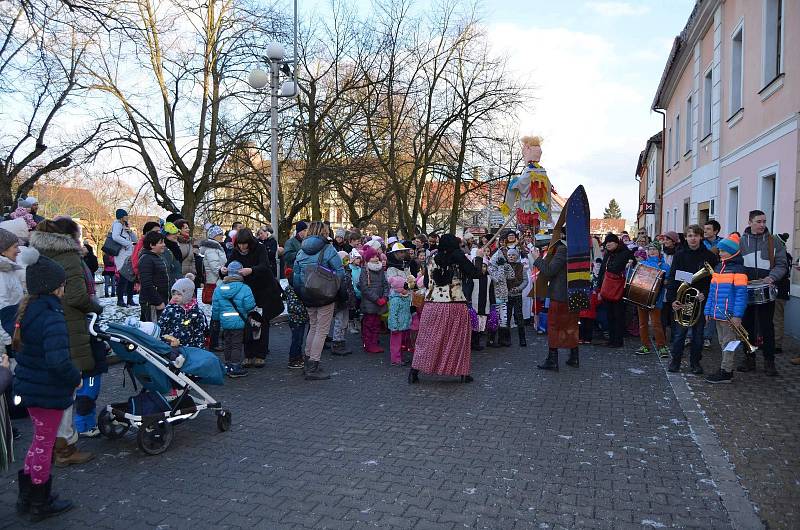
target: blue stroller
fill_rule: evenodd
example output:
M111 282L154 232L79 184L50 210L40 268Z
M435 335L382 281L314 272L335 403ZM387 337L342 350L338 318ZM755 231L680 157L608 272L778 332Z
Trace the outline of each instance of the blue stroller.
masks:
M232 424L231 412L200 387L198 383L222 385L224 378L224 367L216 355L200 348L182 347L175 350L166 343L136 328L118 323L97 323L97 315L92 315L89 326L91 334L108 342L112 350L125 364L125 369L131 376L136 390L136 381L140 382L143 388L139 394L130 398L127 402L107 405L99 414L97 422L100 432L110 439L119 439L132 427L138 428L137 445L147 455L157 455L166 451L173 439L174 425L194 418L203 410L212 410L216 413L218 429L223 432L228 431ZM170 401L163 396L174 388L178 396Z

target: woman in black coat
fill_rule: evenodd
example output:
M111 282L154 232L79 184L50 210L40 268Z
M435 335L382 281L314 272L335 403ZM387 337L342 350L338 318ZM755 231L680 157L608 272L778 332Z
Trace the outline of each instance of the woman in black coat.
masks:
M599 276L601 287L607 272L624 276L629 262L634 259L634 255L619 239L615 234L608 234L604 241L606 252L602 262ZM605 346L613 348L619 348L624 346L625 323L625 303L622 299L613 302L605 299L599 300L606 305L608 317L609 339Z
M283 312L282 290L275 276L264 245L260 245L250 229L244 228L237 232L236 242L226 265L234 261L240 262L243 267L241 271L245 284L251 288L258 307L262 309L261 337L257 340L264 345L264 350L256 352L247 349L248 337L245 337L245 364L261 368L264 364L264 358L269 352L269 321ZM222 275L227 274L227 266L220 269Z

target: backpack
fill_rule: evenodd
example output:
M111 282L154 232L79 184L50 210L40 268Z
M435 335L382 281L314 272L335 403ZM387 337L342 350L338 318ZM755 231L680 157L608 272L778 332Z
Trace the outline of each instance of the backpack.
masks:
M336 301L340 287L340 279L335 272L327 268L322 265L326 247L319 251L318 261L316 265L310 265L306 267L302 292L302 300L307 306L314 307L319 307L327 305Z

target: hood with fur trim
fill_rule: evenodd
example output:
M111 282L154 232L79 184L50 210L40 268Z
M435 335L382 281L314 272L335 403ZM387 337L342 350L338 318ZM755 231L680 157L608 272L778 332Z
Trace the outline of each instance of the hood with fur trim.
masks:
M204 248L202 247L215 249L217 250L224 251L224 249L220 243L215 240L211 239L205 239L199 243L199 247Z
M68 252L79 252L80 243L70 235L51 232L37 231L32 232L30 238L30 246L34 248L43 254L50 256Z

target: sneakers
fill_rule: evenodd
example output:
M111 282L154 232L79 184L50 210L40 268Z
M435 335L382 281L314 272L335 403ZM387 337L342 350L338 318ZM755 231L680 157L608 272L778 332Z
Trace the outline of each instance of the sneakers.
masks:
M242 363L242 365L244 368L248 368L252 367L254 363L254 359L252 358L245 358Z
M680 371L680 364L681 366L680 360L676 360L677 359L671 359L668 366L667 371L671 373L679 373Z
M96 438L102 435L97 425L95 427L87 431L79 433L79 437L86 438Z
M704 349L710 349L711 347L711 340L707 338L705 338L703 342L703 345Z
M228 377L235 378L243 377L248 375L248 371L243 366L241 363L227 363L226 366L226 374Z
M690 368L690 373L694 375L701 375L705 372L700 364L692 364Z
M298 359L294 360L290 360L287 367L290 369L303 369L304 367L304 361L301 359Z
M719 371L705 378L706 382L713 384L728 384L732 383L733 373L720 369Z
M660 358L666 358L670 357L670 351L668 347L664 346L663 346L658 349L658 354Z
M684 341L684 346L690 346L691 342L691 338L687 336Z
M652 353L652 352L649 348L645 346L642 346L634 352L638 355L646 355Z

